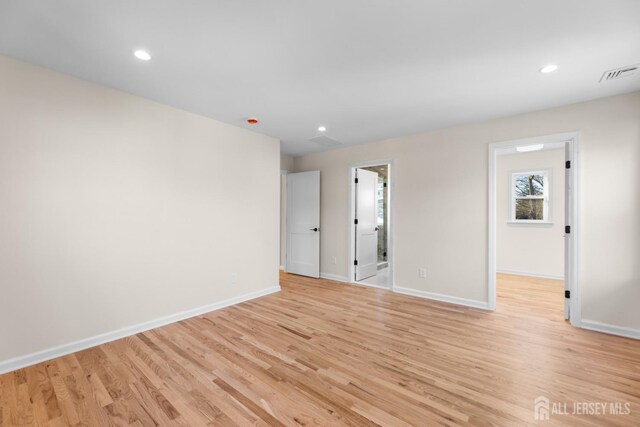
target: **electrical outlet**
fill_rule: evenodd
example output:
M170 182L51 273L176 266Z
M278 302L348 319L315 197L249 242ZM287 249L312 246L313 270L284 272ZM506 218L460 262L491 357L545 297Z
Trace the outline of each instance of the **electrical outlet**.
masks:
M236 273L232 273L230 277L230 281L231 285L233 285L237 284L238 274Z
M337 265L337 257L335 256L333 256L332 259L333 264L336 265Z
M422 278L426 278L427 276L427 272L426 268L419 268L419 277Z

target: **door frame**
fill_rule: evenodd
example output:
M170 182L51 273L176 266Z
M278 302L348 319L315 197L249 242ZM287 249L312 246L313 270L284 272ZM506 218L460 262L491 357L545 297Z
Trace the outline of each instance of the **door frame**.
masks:
M566 268L570 275L569 289L571 293L570 304L570 323L575 326L581 326L581 295L579 270L580 203L580 144L580 132L568 132L556 134L494 143L489 143L488 156L488 253L487 259L488 265L488 301L490 310L496 310L496 190L496 160L500 152L522 146L538 144L555 144L568 143L570 148L572 176L572 191L570 195L565 194L572 209L571 222L571 230L570 237L565 238L565 245L569 245L569 264Z
M395 254L393 221L394 215L394 205L393 201L394 193L394 184L395 168L393 159L387 159L354 163L350 163L348 167L348 209L347 213L348 225L348 252L347 261L348 271L347 282L364 286L377 287L382 289L393 290L395 286L394 267ZM355 226L354 222L355 216L355 179L356 169L360 168L376 166L382 166L388 165L387 189L388 195L388 201L387 220L388 224L387 235L387 260L389 267L390 287L384 287L366 284L355 281L355 270L354 266L355 252Z
M286 233L287 207L286 199L287 187L287 176L291 171L280 169L281 185L280 218L280 222L281 228L279 236L281 245L279 249L280 271L286 271L287 260L286 243L287 237ZM284 184L284 190L282 187Z

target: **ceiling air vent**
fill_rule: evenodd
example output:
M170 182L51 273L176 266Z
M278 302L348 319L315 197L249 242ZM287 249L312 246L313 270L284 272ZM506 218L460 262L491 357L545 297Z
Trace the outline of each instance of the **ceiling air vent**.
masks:
M334 147L342 145L344 145L340 142L325 136L318 136L313 138L309 140L325 147Z
M635 65L623 67L617 69L606 71L603 74L599 82L604 82L606 81L619 79L625 77L632 76L637 74L640 68L640 64Z

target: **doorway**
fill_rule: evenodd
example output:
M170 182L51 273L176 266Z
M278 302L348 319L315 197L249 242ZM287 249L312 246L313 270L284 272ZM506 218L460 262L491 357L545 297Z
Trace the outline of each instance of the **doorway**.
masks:
M350 165L350 180L349 239L350 243L349 276L349 281L356 284L387 289L392 289L393 285L392 238L392 161L379 161L373 162Z
M489 145L489 206L488 287L490 309L497 309L497 282L500 282L501 297L510 297L509 286L520 295L538 296L545 294L552 300L550 306L574 325L579 325L580 313L577 259L578 204L578 158L579 138L575 132L492 144Z

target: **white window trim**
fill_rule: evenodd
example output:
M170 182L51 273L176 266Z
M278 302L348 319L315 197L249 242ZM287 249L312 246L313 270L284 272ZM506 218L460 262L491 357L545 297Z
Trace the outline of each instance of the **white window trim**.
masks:
M509 183L509 199L510 197L509 209L508 224L515 225L552 225L551 208L552 174L552 168L544 168L531 170L530 169L514 171L509 172L510 176ZM542 196L536 196L530 197L536 199L543 199L543 212L544 220L519 220L515 218L515 202L516 198L515 185L515 177L523 175L534 175L536 174L540 174L545 176L544 193Z

